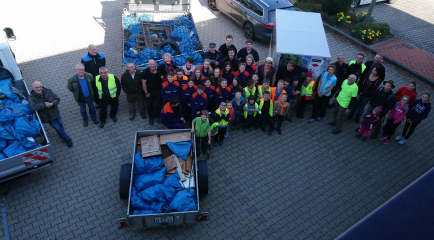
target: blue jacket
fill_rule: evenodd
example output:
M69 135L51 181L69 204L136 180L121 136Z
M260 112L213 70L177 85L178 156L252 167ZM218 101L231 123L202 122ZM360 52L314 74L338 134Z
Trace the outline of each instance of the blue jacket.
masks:
M189 86L188 85L184 85L182 88L182 94L181 98L183 103L186 105L189 103L191 103L192 95L197 92L197 86L195 85L194 84L192 88L187 87Z
M242 112L243 108L244 105L246 104L244 99L245 98L241 97L240 96L241 102L240 106L237 106L236 102L236 100L235 96L232 100L232 105L235 113L236 112Z
M250 72L245 71L242 73L241 73L238 71L237 71L233 73L234 77L237 77L238 79L238 84L243 88L247 87L247 82L250 78L251 77L249 73Z
M206 110L208 105L208 98L206 94L204 93L203 93L200 95L199 96L197 92L192 95L191 102L192 112L195 113L199 111Z
M233 73L228 73L223 75L223 72L220 73L222 73L221 76L223 78L227 80L227 86L230 86L232 83L232 81L234 77Z
M106 66L106 62L105 58L104 53L100 52L96 52L98 53L94 56L90 55L89 53L85 55L81 58L81 63L83 63L85 67L85 72L91 73L94 78L98 75L99 75L99 68L105 66Z
M169 102L165 104L160 114L160 120L163 125L169 125L177 123L180 123L180 118L185 116L183 114L179 112L175 112L170 104L170 102Z
M230 99L230 93L231 89L228 87L224 88L226 89L221 89L221 87L218 87L216 90L215 100L218 106L221 102Z
M290 99L294 99L298 98L298 95L294 95L293 96L292 91L300 91L300 88L298 84L295 87L292 83L286 88L284 88L288 95L288 103Z
M423 120L427 118L431 109L431 103L423 103L421 99L418 99L409 106L409 110L406 117L414 123L419 123Z
M215 87L211 85L209 86L211 87L207 88L205 86L204 93L207 95L208 99L208 103L211 103L215 101L215 96L216 92L215 91Z
M173 83L170 83L167 81L163 83L161 87L161 95L163 99L165 102L169 102L170 100L170 98L174 97L179 99L180 97L180 89L179 84L177 81L173 81Z

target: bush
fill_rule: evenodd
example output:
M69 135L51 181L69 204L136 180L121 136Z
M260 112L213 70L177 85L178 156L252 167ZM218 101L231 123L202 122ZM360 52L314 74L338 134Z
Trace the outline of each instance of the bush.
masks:
M354 0L324 0L322 4L322 10L326 12L330 15L335 15L342 12L345 13L346 13L350 10L352 1Z
M364 28L360 25L356 25L352 31L350 32L352 33L354 37L367 44L368 44L372 43L375 39L381 36L382 34L380 31L372 29L368 26L368 28Z
M364 23L365 19L366 19L367 15L368 12L362 12L361 16L358 12L356 15L357 18L359 23ZM371 23L377 20L376 19L376 18L373 17L371 13L370 21Z
M315 7L313 3L311 2L302 2L298 1L294 3L294 6L303 10L307 12L313 12Z

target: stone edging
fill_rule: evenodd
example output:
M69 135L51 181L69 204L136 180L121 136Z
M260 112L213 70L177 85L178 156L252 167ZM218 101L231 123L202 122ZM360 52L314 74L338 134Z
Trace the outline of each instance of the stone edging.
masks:
M396 67L397 67L411 74L418 79L422 81L432 87L434 87L434 81L399 62L378 51L363 43L342 31L328 24L323 21L324 28L334 33L338 34L342 36L353 43L367 51L373 54L380 53L383 55L383 59L385 60Z

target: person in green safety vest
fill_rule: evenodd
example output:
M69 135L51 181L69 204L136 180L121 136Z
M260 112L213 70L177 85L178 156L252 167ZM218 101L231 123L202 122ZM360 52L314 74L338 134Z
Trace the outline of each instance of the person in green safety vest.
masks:
M250 97L249 95L248 101L244 107L243 109L244 111L245 124L243 128L243 132L246 133L247 133L247 129L252 130L252 126L256 117L257 113L261 114L261 110L259 107L258 103L255 102L255 97L256 96L252 95Z
M356 60L351 61L348 63L348 67L346 73L346 80L352 74L354 74L356 77L356 84L357 84L366 68L366 66L363 62L364 58L364 54L363 53L359 53L357 56Z
M274 102L270 98L271 95L269 91L265 91L264 94L264 98L260 99L259 104L260 111L261 113L259 116L255 126L255 131L259 126L263 132L267 132L266 131L265 125L267 121L273 117L273 112Z
M100 67L99 70L100 75L96 76L95 80L95 84L97 89L98 97L100 100L100 128L103 128L105 125L107 117L107 108L109 104L111 108L110 111L110 116L113 122L117 122L116 114L117 114L119 102L119 98L121 91L121 85L119 79L112 74L109 74L106 67Z
M207 151L208 145L211 145L211 132L208 117L209 114L207 110L202 110L200 114L200 117L196 117L196 118L192 120L192 127L191 132L195 134L196 154L198 158L202 152L205 155L207 155Z
M224 145L223 144L224 136L227 130L227 127L229 119L229 112L226 108L227 104L226 101L221 101L219 105L219 107L215 112L213 117L215 122L218 122L219 126L219 129L217 134L215 135L214 140L214 144L215 146L219 145L220 147Z
M255 82L252 80L248 80L247 83L247 87L243 88L243 96L246 100L247 98L248 100L249 96L253 96L256 97L256 94L257 90L255 86Z

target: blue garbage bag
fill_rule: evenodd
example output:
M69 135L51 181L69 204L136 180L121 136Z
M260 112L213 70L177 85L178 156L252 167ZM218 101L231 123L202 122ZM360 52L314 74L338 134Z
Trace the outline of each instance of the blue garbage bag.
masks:
M138 196L139 192L135 187L132 188L131 197L131 206L135 209L140 209L142 210L151 209L151 204L146 202Z
M28 124L26 120L20 117L15 119L14 124L16 133L22 135L26 137L40 137L39 132L41 132L41 127L38 120L37 120L31 115L30 114L27 118L31 125Z
M153 15L147 14L143 14L139 16L139 21L142 22L152 22L154 17Z
M189 189L185 189L185 190L178 192L175 197L172 201L169 206L170 211L177 212L190 211L197 210L196 197L196 193L194 189L190 189L190 191L187 190Z
M9 99L7 100L16 101L20 101L20 98L12 91L10 87L12 86L12 79L8 78L10 79L5 79L0 81L0 94L4 94Z
M9 101L9 100L5 102L5 105L11 107L15 109L16 111L11 109L13 119L14 118L22 117L19 115L21 114L25 117L32 114L33 112L30 107L30 105L28 99L20 99L17 101ZM17 113L17 110L20 114Z
M3 123L3 128L1 125L0 128L0 138L6 140L15 140L15 138L14 138L16 135L14 127L10 124L4 125Z
M167 168L168 167L163 167L163 168L153 173L149 174L140 174L135 176L134 179L134 185L137 189L142 190L148 188L157 184L160 184L164 182L164 178Z
M169 186L173 188L177 191L180 191L184 189L183 185L179 182L180 178L180 177L178 173L179 172L175 172L175 173L169 176L165 179L163 184Z
M161 158L161 156L154 157L143 159L141 153L142 152L140 152L135 155L134 163L135 161L134 173L137 174L153 173L158 170L165 166L164 162Z
M11 144L5 149L4 148L3 152L7 157L15 156L28 151L17 141L16 141ZM27 147L27 149L31 150L35 148L36 148L37 144L34 142L27 140L29 139L23 138L21 141L22 144Z
M13 121L14 117L13 116L13 110L9 108L0 107L0 123L4 124ZM0 100L0 106L5 106L5 101Z
M8 143L7 141L1 138L0 139L0 151L2 151L7 147Z
M7 157L2 153L0 153L0 160L6 159Z
M140 198L149 203L156 202L170 203L175 196L176 194L176 190L171 187L167 185L162 184L158 184L156 185L148 188L140 192L138 195Z
M176 154L178 158L180 158L186 160L191 148L193 141L193 140L189 142L181 142L177 143L169 142L166 143L168 147L172 150L172 152Z
M179 27L174 31L169 35L169 36L177 41L182 41L184 39L188 39L189 37L189 33L188 29L182 28L183 27Z

